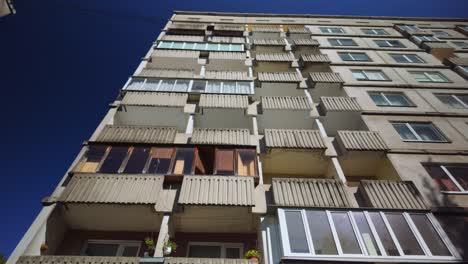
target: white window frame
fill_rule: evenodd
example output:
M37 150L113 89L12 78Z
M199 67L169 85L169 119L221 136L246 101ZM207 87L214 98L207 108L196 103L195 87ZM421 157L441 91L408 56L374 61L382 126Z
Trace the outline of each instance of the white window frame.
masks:
M428 83L450 83L450 81L445 75L438 71L410 71L408 72L414 76L413 77L417 82ZM421 74L425 76L428 80L429 81L417 81L415 75L417 74ZM435 74L439 75L440 78L446 80L442 82L440 81L438 81L431 76L431 74Z
M319 27L319 29L321 32L322 33L327 34L325 33L332 34L344 34L345 32L345 30L341 27ZM333 29L337 29L341 32L333 32Z
M338 52L338 54L343 61L347 61L342 59L344 58L341 58L341 54L346 54L353 60L347 60L349 61L366 62L372 62L371 58L368 56L366 52ZM354 54L364 54L367 58L367 60L356 60L353 55Z
M351 70L351 74L352 73L354 78L358 81L391 81L391 79L381 70L363 70L357 69L355 70ZM378 72L382 74L380 76L384 79L370 79L368 74L366 74L371 72ZM367 78L365 79L358 79L354 77L354 75L355 71L357 73L358 71Z
M407 31L420 31L421 29L417 26L413 24L401 24L399 25L400 29Z
M468 188L466 191L463 187L450 172L447 168L447 167L454 166L463 166L467 164L439 164L441 165L436 165L438 166L443 170L446 175L460 191L445 191L441 190L440 192L442 193L451 194L468 194ZM430 177L431 176L432 177L433 176L428 173ZM432 164L428 164L426 165L430 165ZM435 163L434 165L431 166L435 166Z
M438 97L439 95L450 96L464 107L460 109L466 108L468 108L468 104L467 104L464 102L459 98L458 98L457 94L451 94L439 93L435 93L434 96L440 100ZM457 108L459 109L461 108Z
M226 248L238 248L240 253L240 254L239 258L243 258L244 252L244 245L241 243L236 243L216 242L205 242L189 241L187 246L186 257L189 257L190 247L193 246L220 246L221 250L220 258L226 258Z
M354 47L358 46L356 42L352 39L345 39L331 38L333 39L328 39L330 44L332 45L330 46L338 46L342 47L340 46L347 47ZM343 44L341 40L350 40L355 44L351 45L343 45ZM336 40L339 45L335 45L331 44L330 40Z
M374 261L381 262L419 262L423 261L434 262L445 261L449 262L453 261L460 260L460 256L444 231L431 213L423 212L393 212L402 214L418 243L425 255L405 255L399 242L388 221L384 212L379 213L400 255L401 256L388 256L369 214L369 211L353 211L313 209L291 208L278 208L278 214L280 233L280 238L284 255L285 258L328 261L344 259L355 261L361 261L370 262ZM337 255L329 255L315 254L315 252L306 215L307 210L325 211L337 251ZM419 231L410 217L410 214L417 214L419 213L426 215L439 237L452 255L453 256L433 256ZM349 219L362 254L344 254L342 250L333 220L331 214L334 212L346 212ZM301 213L302 219L304 225L307 245L310 253L295 253L291 252L286 220L285 211L293 211ZM382 256L370 256L360 235L359 229L356 223L352 212L363 212L381 255Z
M425 64L426 62L420 57L416 54L404 54L396 53L393 53L389 54L396 63L416 63ZM399 62L393 57L395 56L399 56L403 57L406 61L407 62ZM417 61L413 61L410 56L410 55L415 57Z
M381 36L385 35L389 35L389 33L384 29L368 28L362 28L364 29L360 29L362 30L364 34L371 35L381 35ZM378 30L382 30L385 32L382 34L378 33ZM364 31L373 32L371 33L367 33Z
M468 42L464 41L452 41L453 45L454 45L459 49L468 49ZM464 43L464 47L459 45L459 44L456 43Z
M380 39L376 39L378 40L374 40L374 41L378 47L385 48L389 47L398 48L405 48L404 44L399 40L392 40ZM401 45L402 46L397 46L393 45L390 41L398 41ZM386 46L382 46L378 45L377 41L378 42L384 42L388 45Z
M434 34L435 35L439 37L451 37L451 34L446 31L442 30L432 30L432 31Z
M433 35L415 35L417 36L412 36L419 42L432 42L441 41L438 38Z
M245 45L233 43L224 43L202 42L197 42L175 41L167 41L163 40L158 42L157 48L160 49L162 44L164 44L171 43L169 47L162 48L163 49L174 49L173 47L175 43L182 43L182 47L179 49L186 50L191 50L212 51L224 51L241 52L245 51L244 46ZM188 44L186 43L193 43L193 48L187 49L184 47ZM208 49L209 45L217 45L217 49ZM222 50L221 47L223 46L227 46L229 48L226 50ZM241 50L236 50L232 48L236 46L237 46L241 48Z
M124 252L125 247L129 246L133 247L138 246L138 248L136 256L137 258L140 254L141 246L141 241L129 240L87 240L82 247L80 255L85 256L86 251L88 247L88 244L107 244L118 245L118 249L116 253L116 256L122 256L123 250Z
M445 143L449 142L448 138L431 122L419 122L399 121L392 121L391 123L393 128L394 123L404 124L416 138L415 140L405 139L400 135L396 129L395 127L395 129L401 140L405 142L438 142ZM442 140L425 140L421 138L421 137L414 129L411 125L412 123L416 123L427 124L431 125L433 129L438 135L441 139Z
M370 99L377 105L375 106L388 107L412 107L416 106L412 102L406 95L404 92L388 92L372 91L368 91L369 97L372 93L376 94L379 94L384 100L384 101L388 103L387 105L379 105L375 102L374 102L372 98ZM387 98L386 94L395 94L402 95L409 104L404 106L396 105L392 104L392 102Z

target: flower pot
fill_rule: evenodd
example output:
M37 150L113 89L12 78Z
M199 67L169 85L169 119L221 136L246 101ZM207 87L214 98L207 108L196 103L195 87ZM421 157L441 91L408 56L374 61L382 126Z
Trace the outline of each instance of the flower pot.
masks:
M256 262L260 262L259 261L258 257L253 257L255 256L251 257L248 259Z
M170 255L172 251L172 248L170 247L164 247L163 250L163 254L166 255Z

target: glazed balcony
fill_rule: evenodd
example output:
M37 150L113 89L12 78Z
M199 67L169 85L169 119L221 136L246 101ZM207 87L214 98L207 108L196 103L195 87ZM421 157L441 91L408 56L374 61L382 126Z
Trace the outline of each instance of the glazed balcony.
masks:
M257 83L258 81L257 87L260 89L256 89L255 94L256 97L261 96L303 96L304 94L305 83L302 77L299 73L295 72L258 72Z
M266 128L291 129L311 129L314 125L314 120L319 116L314 106L306 96L262 96L260 103L260 110L261 114L257 116L259 132L263 132Z
M297 69L293 68L298 66L292 53L288 52L283 52L281 53L257 53L255 56L254 66L254 70L256 73L263 72L295 72Z
M244 25L224 24L215 24L214 26L210 26L209 25L208 30L212 30L213 34L213 35L218 36L241 37L244 35L245 30L245 26Z
M317 108L323 122L326 132L331 136L336 135L337 131L343 129L360 129L364 127L364 125L361 119L361 107L357 101L356 97L320 97L320 101Z
M166 30L166 34L173 35L200 35L204 36L207 29L208 24L196 23L172 23Z

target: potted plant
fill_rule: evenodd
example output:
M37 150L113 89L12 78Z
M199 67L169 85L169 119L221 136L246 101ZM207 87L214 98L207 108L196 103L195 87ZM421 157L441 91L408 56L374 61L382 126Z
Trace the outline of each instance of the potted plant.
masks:
M176 253L177 245L176 243L172 241L169 241L165 243L163 250L164 255L170 255L172 253Z
M146 237L144 240L144 242L146 246L146 251L144 252L144 256L147 257L153 256L154 255L155 245L154 240L150 237Z
M260 254L258 250L252 249L250 250L249 250L244 254L244 258L247 259L248 259L258 262L260 258Z
M41 255L42 254L44 254L49 248L47 244L46 243L42 243L40 246Z

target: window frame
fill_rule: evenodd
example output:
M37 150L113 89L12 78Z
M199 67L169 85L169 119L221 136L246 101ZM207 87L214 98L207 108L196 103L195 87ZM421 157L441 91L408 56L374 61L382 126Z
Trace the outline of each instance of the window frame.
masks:
M213 242L193 241L189 241L187 244L186 257L189 257L190 249L191 246L220 246L221 250L220 258L226 258L226 248L238 248L240 253L240 258L242 258L244 254L244 244L242 243L219 242Z
M421 58L421 57L416 54L412 53L411 54L395 53L389 53L390 57L397 63L414 64L426 64L427 62ZM405 62L401 62L396 60L395 56L400 56L406 60ZM413 57L418 61L413 61L413 59L411 59L411 56L415 56Z
M385 226L389 233L394 244L399 252L399 256L389 256L382 242L370 217L369 212L377 212L365 210L363 211L340 209L333 209L293 208L278 208L278 222L281 245L285 258L289 258L309 260L337 260L345 258L357 261L406 261L412 261L425 260L429 261L454 260L459 260L460 256L451 242L447 235L433 215L429 212L406 211L402 212L397 212L403 216L418 244L425 255L406 255L403 251L400 242L397 238L386 216L384 211L377 211L382 219ZM313 242L306 214L307 210L325 211L327 215L328 221L337 251L337 255L323 255L315 253ZM344 254L337 234L336 229L332 216L332 212L346 212L362 254ZM426 215L441 241L448 250L451 256L434 256L411 218L410 214L422 214ZM307 247L310 253L295 253L291 251L286 219L285 214L286 211L300 212L305 231ZM352 212L363 212L365 218L374 238L381 255L379 256L370 256L368 251L362 238L361 233Z
M362 32L367 35L377 35L381 36L390 35L385 29L375 28L361 28L361 32ZM379 29L380 30L384 32L382 34L378 33ZM369 33L370 32L372 33Z
M450 143L450 141L435 125L431 122L422 122L400 121L390 121L390 122L392 126L400 137L401 140L405 142L413 142L432 143ZM423 140L421 137L415 130L411 125L412 124L426 124L430 125L432 129L441 139L442 140ZM404 124L408 129L408 130L417 138L413 140L409 139L404 139L398 131L394 126L393 124Z
M122 254L126 246L138 246L138 248L137 253L135 257L137 257L140 255L141 245L141 241L131 240L115 240L95 239L90 239L86 240L81 249L80 255L83 256L88 256L85 253L87 249L89 244L105 244L118 245L118 248L116 253L116 257L122 257Z
M432 163L422 163L423 167L428 166L436 166L440 167L445 174L460 191L449 191L443 190L439 191L442 193L449 194L457 194L464 195L468 194L468 189L465 190L465 189L452 174L447 168L447 167L454 166L460 166L467 167L468 170L468 165L464 163L461 164L451 163L436 164ZM432 179L432 175L428 172L427 173Z
M450 96L464 107L460 108L453 107L449 105L450 108L459 109L468 109L468 104L466 103L457 96L459 95L463 95L468 96L468 94L456 94L438 93L434 93L434 96L440 101L444 104L447 105L447 104L442 101L439 97L440 96Z
M409 71L410 75L418 82L423 83L450 83L453 81L451 81L443 74L439 71ZM427 80L428 81L418 81L415 75L417 75L418 74L423 74ZM442 79L444 79L444 81L437 81L430 75L432 74L436 74Z
M219 147L215 147L214 152L214 158L213 175L220 176L228 176L249 177L257 177L259 176L258 165L258 158L255 154L255 150L250 148L239 148ZM254 169L255 175L239 175L238 170L238 162L239 150L245 150L254 151ZM231 175L217 174L218 172L217 164L218 154L217 154L219 150L226 151L232 151L233 155L233 174Z
M464 41L459 40L461 41L456 40L458 41L451 41L453 44L454 45L458 48L456 49L468 49L468 42ZM460 46L460 43L464 43L462 44Z
M435 36L440 37L446 38L447 37L451 37L452 35L446 31L442 30L431 30L431 32L433 32Z
M379 82L392 81L382 70L371 69L367 70L361 69L352 69L350 70L352 74L354 79L357 81L375 81ZM370 79L367 73L365 72L379 72L383 78L384 79ZM365 79L359 79L354 76L354 73L358 73L359 71L364 77L365 75Z
M386 39L375 39L373 40L376 45L381 48L407 48L400 40L396 39L390 39L392 40ZM392 41L395 41L399 43L398 45L394 45L390 42ZM381 43L383 42L387 44L384 46L382 46L378 44L379 42Z
M328 41L331 46L336 47L356 47L360 46L353 40L355 39L349 38L328 38ZM350 45L343 45L342 40L349 40L354 44ZM340 45L335 45L330 41L335 41Z
M170 41L162 40L158 42L157 49L173 49L188 50L211 51L219 51L240 52L244 52L245 48L243 44L233 43L223 43L205 42L201 42L179 41ZM174 43L182 43L182 45L179 49L178 47L174 48ZM210 45L217 45L217 49L212 49L211 50ZM193 44L193 48L184 48L189 44ZM170 44L169 47L161 47L161 46L166 44ZM234 47L240 47L240 50L235 49ZM223 48L228 47L227 51ZM200 45L200 48L196 47Z
M416 107L416 105L408 98L404 92L395 92L377 91L367 91L367 92L369 96L376 106L385 107ZM395 105L387 98L386 94L395 94L402 95L407 102L408 102L408 105L403 106L399 105ZM371 94L377 94L381 96L382 96L383 100L389 104L385 104L387 105L378 104L373 100Z
M417 41L422 42L436 42L441 40L436 37L437 36L431 35L417 35L413 36Z
M338 52L337 51L338 55L342 61L360 62L373 62L371 58L368 56L366 52L351 52L347 51L345 52ZM360 54L366 56L367 60L358 60L354 58L353 54ZM346 55L350 57L352 59L350 60L345 60L342 56L342 55Z
M328 34L344 34L345 32L345 30L341 27L319 27L319 31L320 29L321 33ZM340 32L334 32L334 30L338 30Z

